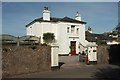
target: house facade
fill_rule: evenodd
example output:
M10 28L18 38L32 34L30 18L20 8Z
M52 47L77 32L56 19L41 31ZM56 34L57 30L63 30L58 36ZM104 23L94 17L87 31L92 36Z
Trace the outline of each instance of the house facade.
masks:
M59 18L50 17L50 10L49 12L48 7L44 7L43 13L43 17L33 20L33 21L26 25L27 35L30 35L40 37L41 43L44 43L43 38L43 34L48 32L53 33L54 33L55 37L55 43L59 45L59 49L58 53L61 55L75 55L79 53L80 52L84 51L85 49L84 50L80 44L85 45L85 26L86 22L82 21L81 18L80 14L77 12L75 16L75 19L70 18L66 16L67 17Z

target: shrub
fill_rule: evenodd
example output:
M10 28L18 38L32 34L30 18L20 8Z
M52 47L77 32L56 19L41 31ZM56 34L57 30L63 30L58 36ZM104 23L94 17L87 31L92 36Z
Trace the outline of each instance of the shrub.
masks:
M46 44L50 44L54 41L52 40L56 40L55 39L54 33L44 33L43 35L43 39Z

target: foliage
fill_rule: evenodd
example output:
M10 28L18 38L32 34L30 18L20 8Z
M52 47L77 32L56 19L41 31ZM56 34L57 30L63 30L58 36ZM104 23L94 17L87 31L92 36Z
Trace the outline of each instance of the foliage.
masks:
M46 45L48 44L45 43L41 44L41 46L48 46Z
M30 45L32 46L30 46L28 47L34 50L38 47L34 45Z
M113 30L113 32L117 33L116 34L120 33L120 22Z
M104 41L99 41L101 42L97 42L97 45L104 45L108 44Z
M43 35L43 39L46 44L50 44L54 41L52 40L56 40L55 39L54 33L51 33L47 32L49 33L44 33Z
M118 37L116 41L119 42L120 42L120 37Z
M120 22L115 28L115 30L120 30Z
M111 31L113 32L106 32L103 34L112 35L117 35L117 32L115 31Z

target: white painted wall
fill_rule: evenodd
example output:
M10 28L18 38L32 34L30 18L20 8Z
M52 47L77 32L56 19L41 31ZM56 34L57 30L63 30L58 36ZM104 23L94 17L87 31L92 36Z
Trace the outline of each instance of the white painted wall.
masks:
M38 22L35 22L35 23L27 27L27 35L31 35L39 37L41 36L41 43L43 43L43 38L42 40L43 36L43 33L45 33L49 32L54 33L55 37L56 40L59 46L59 54L69 54L70 50L69 45L70 47L70 42L72 41L76 41L76 53L80 53L79 52L78 46L80 41L82 45L83 44L85 43L85 26L81 24L76 23L62 22L56 22L58 23L50 22L40 22L42 23ZM75 25L75 32L73 33L71 33L71 29L71 25ZM69 27L70 29L70 33L67 33L67 27ZM79 28L79 34L76 33L77 28Z
M79 35L81 44L85 45L85 26L86 25L82 24L80 26L80 31Z
M70 47L70 42L72 41L76 41L76 53L80 52L78 51L82 51L84 50L84 46L83 48L80 48L81 50L78 49L79 42L80 43L83 45L85 45L85 24L78 23L62 22L59 21L59 22L36 22L31 25L27 27L27 35L31 35L39 37L41 37L41 44L42 42L43 44L43 40L42 37L43 39L43 34L49 32L53 33L55 34L55 38L59 46L59 54L69 54L70 50L69 45ZM43 11L43 20L48 21L50 21L50 12L47 8L47 6ZM81 17L79 13L77 12L76 16L75 17L76 20L81 21ZM75 32L73 33L71 33L71 29L71 25L74 25L75 27ZM69 27L70 29L70 33L67 33L67 27ZM79 28L79 34L76 34L76 29Z
M70 47L70 42L72 41L76 41L76 52L78 55L79 51L78 45L79 47L79 43L80 41L83 45L85 42L84 43L85 39L85 27L86 26L75 23L70 23L60 22L59 25L58 36L60 37L58 39L59 43L58 41L59 45L59 54L69 54L70 50L69 45ZM71 25L75 25L75 32L73 33L71 33ZM67 33L67 27L69 27L70 31L70 33ZM76 32L77 28L79 28L79 32L77 35Z
M40 22L35 22L35 23L27 27L27 35L31 35L35 36L40 37L40 35L43 33L41 32L42 26Z
M59 50L59 54L69 54L69 44L67 34L67 29L68 25L65 23L60 22L58 26L59 27L58 30L59 28L58 33L58 38Z
M51 67L54 67L59 66L58 61L59 63L58 54L59 46L57 45L51 45Z
M120 42L113 41L111 42L107 42L107 45L111 45L120 44Z
M39 23L41 22L35 22L35 23L31 25L28 27L27 28L27 35L31 35L39 37L41 37L41 41L43 44L43 38L42 40L43 36L43 33L45 33L49 32L54 33L56 41L58 37L57 34L57 29L58 31L57 26L57 24L53 23L45 22Z
M97 51L96 46L90 46L92 47L88 47L88 60L91 61L97 61ZM96 50L96 52L93 52L93 50Z

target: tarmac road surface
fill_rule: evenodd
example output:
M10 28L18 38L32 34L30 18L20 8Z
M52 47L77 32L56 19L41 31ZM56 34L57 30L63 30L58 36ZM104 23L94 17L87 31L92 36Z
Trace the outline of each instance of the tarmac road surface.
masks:
M81 66L78 65L74 66L76 65L72 66L66 66L66 68L62 68L58 70L52 71L41 72L37 73L25 74L12 77L13 78L115 78L120 80L119 75L120 77L120 66L107 64L103 64L99 65L86 65L81 67Z

